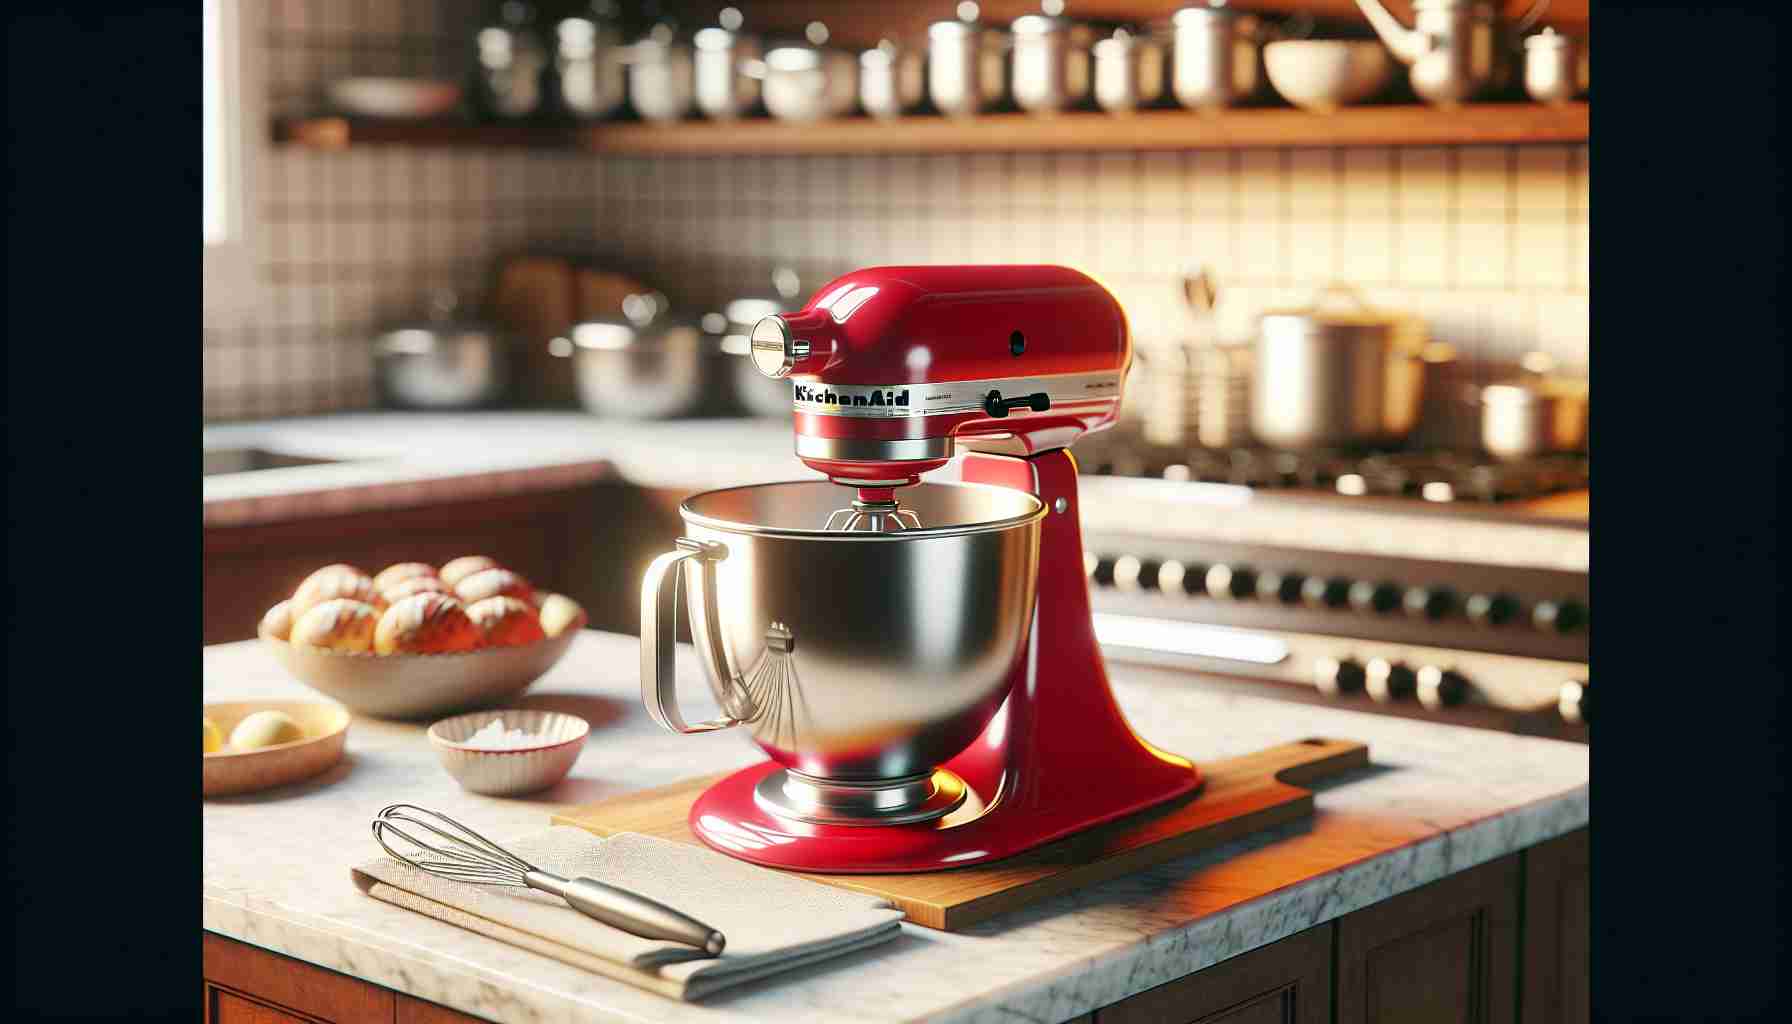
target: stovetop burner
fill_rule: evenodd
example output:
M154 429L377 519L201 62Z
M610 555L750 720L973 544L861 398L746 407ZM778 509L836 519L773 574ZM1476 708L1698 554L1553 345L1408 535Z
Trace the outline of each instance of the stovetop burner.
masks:
M1261 489L1323 491L1346 496L1403 497L1440 503L1461 502L1495 503L1527 499L1586 488L1589 481L1589 458L1578 454L1548 455L1510 462L1495 461L1483 456L1448 450L1373 452L1326 449L1299 452L1260 448L1213 449L1156 445L1135 437L1093 435L1074 447L1083 474L1236 484Z

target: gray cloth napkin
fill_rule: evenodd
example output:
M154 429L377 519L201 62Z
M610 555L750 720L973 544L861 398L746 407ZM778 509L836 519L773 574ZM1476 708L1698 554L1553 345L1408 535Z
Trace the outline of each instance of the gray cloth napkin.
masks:
M678 943L640 938L589 918L550 894L510 886L482 886L439 878L383 855L351 869L352 880L367 895L543 955L675 998L695 1000L722 988L894 939L903 913L887 901L752 865L701 847L628 832L604 839L581 829L561 826L500 843L543 870L567 877L588 877L628 889L685 912L724 933L727 947L719 958Z

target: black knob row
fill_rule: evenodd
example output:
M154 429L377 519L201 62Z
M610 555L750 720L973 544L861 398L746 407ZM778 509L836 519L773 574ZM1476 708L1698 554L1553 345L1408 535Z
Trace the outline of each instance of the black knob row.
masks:
M1453 670L1428 665L1415 669L1400 662L1379 658L1369 660L1366 665L1355 660L1321 657L1314 662L1314 683L1320 691L1330 697L1342 698L1364 690L1377 703L1389 704L1416 698L1422 705L1432 710L1456 706L1466 701L1471 688L1467 679Z
M1460 611L1473 623L1494 628L1516 621L1523 608L1519 598L1503 592L1471 594L1464 600L1446 585L1403 587L1395 582L1312 576L1219 563L1210 566L1126 555L1097 557L1085 554L1086 572L1094 584L1134 591L1156 591L1231 600L1255 599L1322 610L1352 609L1365 615L1388 615L1398 611L1418 620L1441 621ZM1586 628L1590 620L1586 606L1572 599L1538 601L1532 610L1532 622L1538 630L1568 634Z

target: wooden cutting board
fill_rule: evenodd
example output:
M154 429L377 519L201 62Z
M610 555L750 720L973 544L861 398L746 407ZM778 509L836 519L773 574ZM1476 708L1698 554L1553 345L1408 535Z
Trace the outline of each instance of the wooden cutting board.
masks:
M807 875L818 881L887 898L903 909L914 924L954 932L995 916L1074 889L1086 887L1172 859L1203 851L1257 831L1313 814L1313 795L1301 786L1368 765L1368 747L1362 743L1336 739L1307 739L1228 759L1200 763L1206 782L1197 794L997 862L947 871L900 875ZM723 775L712 775L564 811L553 816L553 824L581 827L602 836L633 832L699 845L686 821L690 805L700 792Z

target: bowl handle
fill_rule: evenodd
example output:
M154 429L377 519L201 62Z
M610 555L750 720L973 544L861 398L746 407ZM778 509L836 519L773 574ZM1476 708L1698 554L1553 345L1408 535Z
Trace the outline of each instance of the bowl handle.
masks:
M677 706L674 664L675 630L679 584L692 559L699 569L703 602L702 629L693 631L696 644L706 647L705 667L727 665L716 608L716 578L714 563L726 557L728 549L722 544L680 537L675 550L656 557L645 574L642 589L641 635L641 687L643 702L651 718L667 731L690 734L721 730L740 724L742 719L729 713L725 699L723 716L692 725L685 722ZM718 696L739 690L727 680L713 679Z

